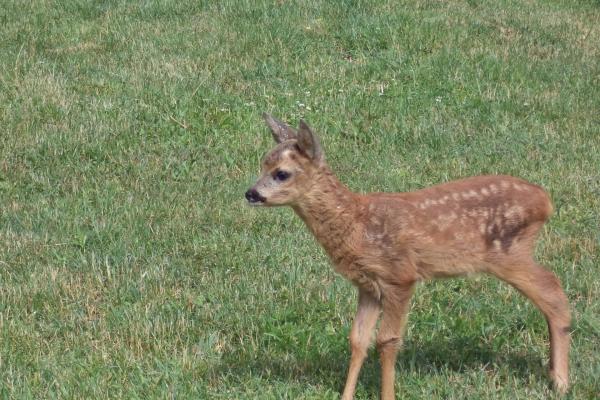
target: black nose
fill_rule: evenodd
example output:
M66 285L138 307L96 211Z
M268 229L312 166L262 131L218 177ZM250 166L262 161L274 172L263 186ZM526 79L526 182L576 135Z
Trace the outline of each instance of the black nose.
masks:
M251 203L263 202L267 199L260 195L256 189L253 188L248 190L245 194L246 199Z

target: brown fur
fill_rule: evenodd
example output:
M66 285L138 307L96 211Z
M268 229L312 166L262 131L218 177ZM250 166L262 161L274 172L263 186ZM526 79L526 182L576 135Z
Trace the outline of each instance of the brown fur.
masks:
M352 355L343 399L351 399L377 320L382 316L376 342L382 369L382 399L394 399L394 365L397 351L402 342L402 336L414 284L419 280L481 272L492 274L514 286L537 306L547 319L551 342L550 374L557 389L563 392L568 388L568 360L570 315L568 301L555 275L534 262L533 253L535 239L540 229L552 212L552 205L547 194L541 187L511 176L479 176L447 183L408 193L382 193L360 194L352 192L338 181L325 162L318 140L304 121L297 131L266 114L265 118L278 144L263 160L261 177L252 189L260 195L261 205L290 205L302 219L329 256L336 271L356 285L359 292L359 305L350 336ZM282 182L274 178L278 171L286 171L291 175Z

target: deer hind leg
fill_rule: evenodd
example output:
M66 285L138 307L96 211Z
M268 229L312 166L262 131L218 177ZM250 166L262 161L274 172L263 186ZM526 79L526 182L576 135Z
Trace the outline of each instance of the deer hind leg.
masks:
M380 302L367 292L361 290L359 293L359 300L357 312L352 327L350 335L351 355L350 365L344 390L341 400L350 400L353 398L360 370L367 355L367 353L380 312Z
M404 328L406 324L410 301L413 292L414 284L410 283L402 286L395 286L385 291L383 296L382 303L383 316L381 321L377 338L377 346L380 357L381 371L381 400L393 400L395 397L394 387L395 375L395 363L398 350L402 343Z
M506 267L500 266L490 272L512 285L527 297L539 308L546 318L549 330L550 340L550 376L557 390L564 393L568 388L569 383L568 376L568 364L570 320L570 313L568 300L556 276L551 272L532 261L526 264Z

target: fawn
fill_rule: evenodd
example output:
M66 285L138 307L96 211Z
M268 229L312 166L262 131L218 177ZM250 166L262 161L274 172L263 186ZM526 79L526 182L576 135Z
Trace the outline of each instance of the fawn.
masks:
M568 300L556 276L535 262L533 256L534 243L538 232L553 210L549 196L541 187L511 176L477 176L406 193L379 193L359 194L351 191L338 180L327 165L317 137L305 122L301 121L297 130L267 114L262 114L277 144L261 161L261 175L255 185L244 194L248 203L257 206L291 206L326 251L336 271L352 282L358 289L358 308L350 333L351 358L342 400L353 399L358 377L380 315L381 319L376 341L381 367L381 399L394 399L395 360L401 344L411 296L416 282L428 278L446 277L478 272L491 274L509 283L530 299L546 317L550 335L550 375L556 389L564 393L568 387L568 364L570 313Z

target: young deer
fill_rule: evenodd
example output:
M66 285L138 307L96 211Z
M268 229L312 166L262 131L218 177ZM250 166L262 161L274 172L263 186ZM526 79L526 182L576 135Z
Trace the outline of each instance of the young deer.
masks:
M510 176L479 176L447 183L409 193L353 193L338 180L327 165L318 140L307 124L301 120L297 131L269 115L263 114L277 144L263 159L260 179L244 194L251 205L272 206L289 205L299 215L328 254L336 271L352 282L358 289L358 309L350 332L351 360L342 399L353 399L359 373L371 341L377 320L382 316L376 342L381 364L381 399L394 399L395 360L402 340L410 300L415 283L423 279L454 276L476 272L489 273L509 283L530 299L544 313L550 332L550 375L557 390L564 393L568 387L568 360L570 315L568 301L555 275L535 262L533 256L534 241L540 229L553 210L548 194L540 187Z

